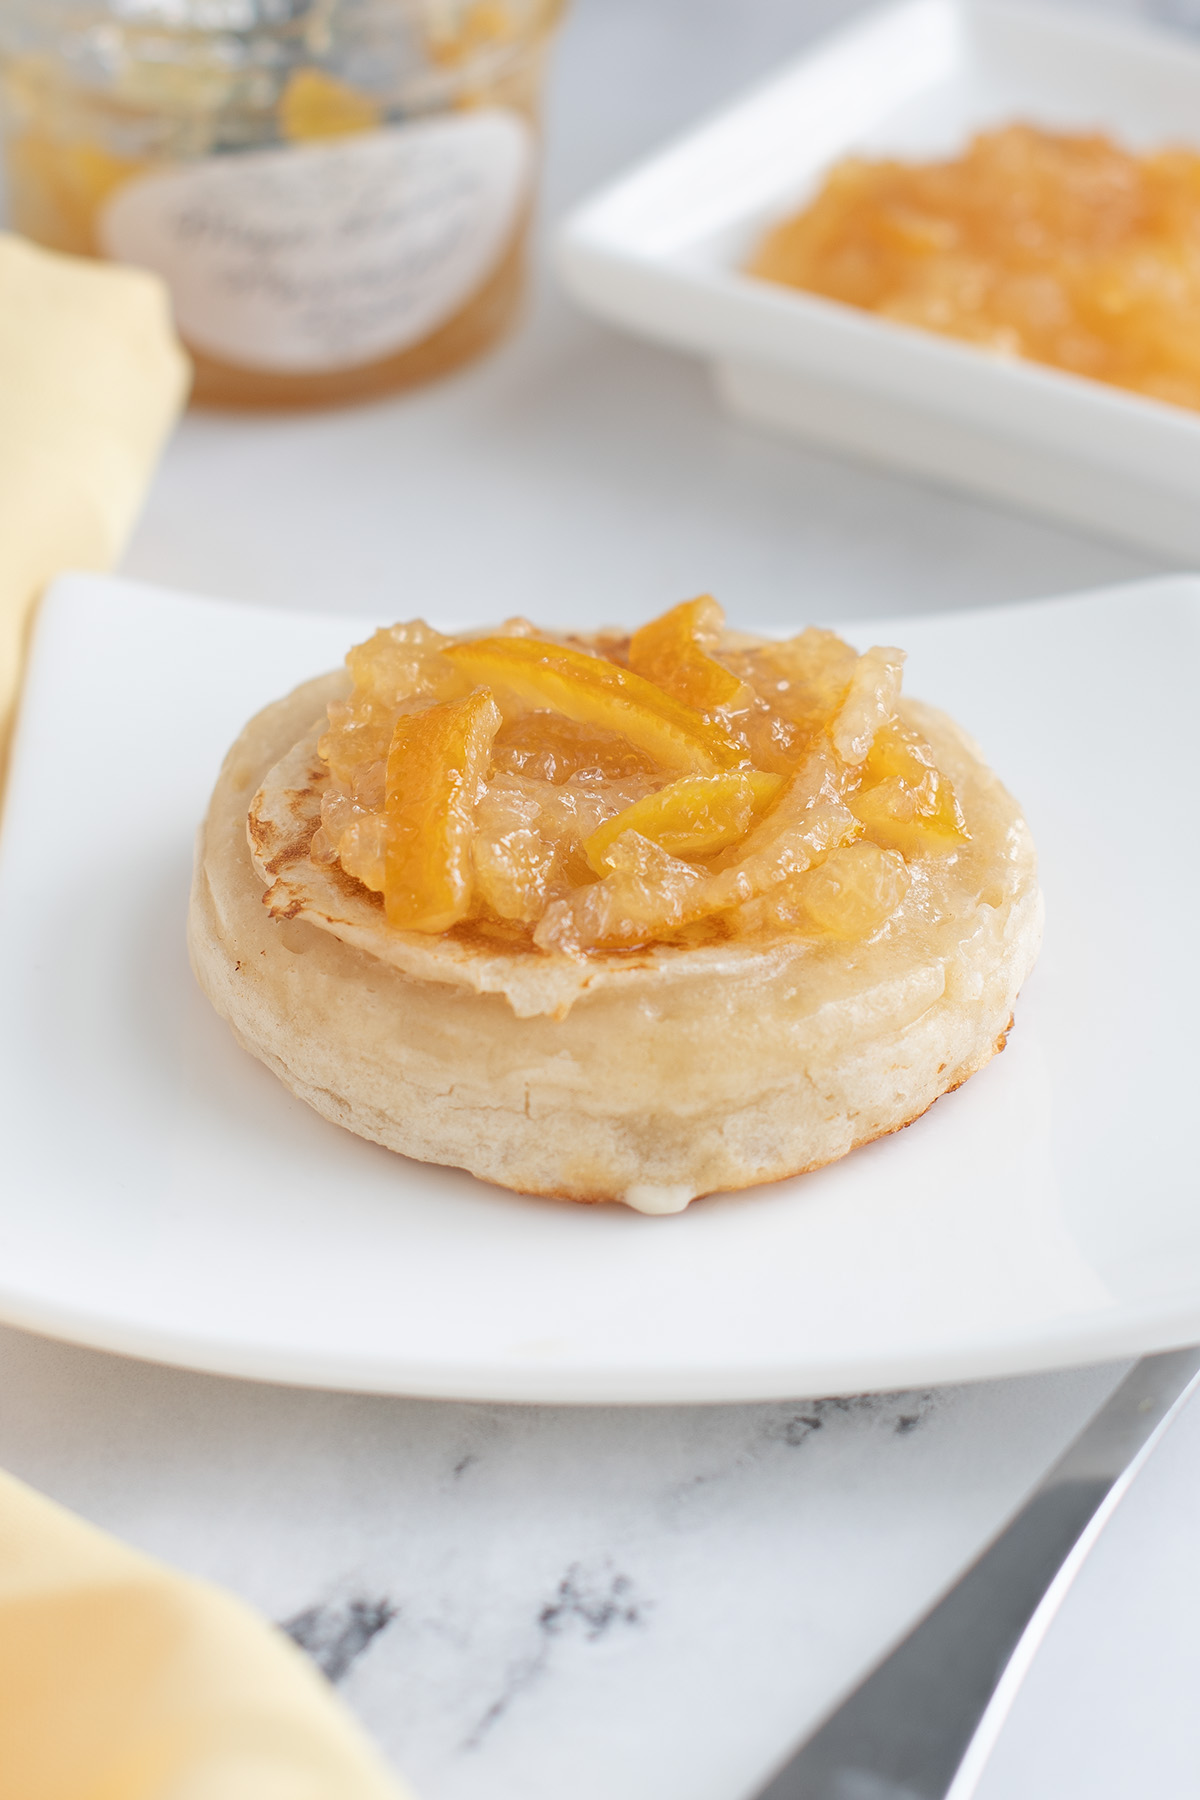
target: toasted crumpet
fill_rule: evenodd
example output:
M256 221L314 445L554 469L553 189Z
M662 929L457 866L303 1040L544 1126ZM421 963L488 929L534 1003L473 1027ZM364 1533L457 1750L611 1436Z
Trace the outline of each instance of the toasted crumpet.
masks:
M504 1188L580 1201L621 1200L645 1212L678 1211L697 1195L779 1179L818 1167L913 1120L1002 1049L1017 992L1036 958L1043 920L1033 844L1016 804L952 720L914 701L901 700L897 717L926 740L955 792L970 838L948 854L911 860L901 901L879 929L853 943L789 932L573 957L512 946L468 925L442 936L389 927L380 896L309 855L328 772L315 751L327 702L347 692L344 672L309 683L251 720L226 758L199 841L188 931L199 984L245 1046L326 1119L412 1158L461 1167Z

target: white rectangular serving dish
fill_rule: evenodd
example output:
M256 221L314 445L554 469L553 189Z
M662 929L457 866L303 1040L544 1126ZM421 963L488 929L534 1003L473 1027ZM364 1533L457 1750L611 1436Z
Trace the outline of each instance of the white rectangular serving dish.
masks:
M953 154L980 128L1019 119L1062 128L1102 130L1137 148L1178 141L1200 145L1200 52L1169 32L983 0L901 0L824 42L763 86L587 203L567 221L560 243L560 267L569 290L587 309L639 333L707 356L726 405L761 424L1067 521L1187 562L1200 556L1200 415L1035 364L1002 357L739 273L766 226L805 204L832 162L849 153L923 158Z

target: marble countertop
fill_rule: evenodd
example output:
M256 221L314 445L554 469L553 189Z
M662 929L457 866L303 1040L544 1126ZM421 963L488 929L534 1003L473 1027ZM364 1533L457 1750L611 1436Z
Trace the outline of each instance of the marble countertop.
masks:
M0 1331L0 1460L17 1474L141 1547L241 1592L309 1648L425 1800L728 1800L747 1795L807 1723L972 1555L1118 1378L1111 1368L908 1394L747 1406L645 1409L516 1408L313 1393L180 1373Z
M808 1723L971 1557L1120 1377L1110 1367L919 1393L748 1406L647 1409L508 1408L294 1391L171 1371L0 1330L0 1463L129 1541L228 1585L265 1610L311 1652L425 1800L742 1800ZM496 357L438 388L354 411L289 419L190 416L169 451L123 572L166 584L270 605L380 612L647 614L677 595L711 588L742 618L849 618L1018 599L1153 572L1151 559L752 433L721 416L695 363L624 339L572 313L543 268L527 327ZM1200 1657L1183 1626L1154 1638L1153 1621L1200 1582L1180 1561L1200 1457L1200 1416L1157 1462L1056 1627L987 1779L986 1800L1099 1800L1186 1788L1130 1785L1131 1747L1157 1723L1181 1769L1193 1744L1163 1698ZM853 9L842 0L574 0L556 60L548 115L547 226L576 198ZM1133 1647L1106 1643L1103 1620L1137 1615L1141 1710L1129 1713ZM1137 1564L1148 1533L1158 1560Z

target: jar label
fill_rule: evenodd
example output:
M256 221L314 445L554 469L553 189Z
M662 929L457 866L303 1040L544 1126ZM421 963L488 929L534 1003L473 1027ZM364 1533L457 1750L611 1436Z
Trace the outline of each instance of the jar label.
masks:
M282 373L330 372L385 358L419 342L458 313L497 264L509 243L529 188L533 154L529 127L519 115L502 109L483 109L393 126L348 138L215 156L131 180L110 199L98 222L102 248L111 258L153 269L168 282L180 333L200 351L240 366Z

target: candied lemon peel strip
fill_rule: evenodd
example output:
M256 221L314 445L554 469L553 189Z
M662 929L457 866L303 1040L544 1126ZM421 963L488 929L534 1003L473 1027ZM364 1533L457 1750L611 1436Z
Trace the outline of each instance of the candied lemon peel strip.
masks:
M705 595L676 606L632 635L629 648L630 668L692 708L704 713L723 708L744 708L753 698L751 690L739 677L709 653L718 646L725 621L723 610L711 596Z
M668 921L672 931L738 909L786 885L830 852L862 835L864 828L845 805L844 795L849 776L825 745L814 746L763 821L738 845L735 859L721 869L697 868L637 832L626 830L607 851L610 873L601 881L549 906L533 937L539 947L576 955L633 944L656 916Z
M877 841L906 855L920 854L922 850L949 851L970 840L952 784L938 769L930 748L915 731L893 718L877 730L865 759L864 785L850 803L854 813Z
M483 785L491 744L502 720L492 696L481 689L463 701L442 703L397 720L387 759L385 814L388 830L385 858L384 900L389 925L429 933L443 933L468 915L472 896L473 871L470 851L473 832L473 812Z
M722 775L685 777L638 801L611 818L587 839L583 847L589 865L601 877L609 871L609 848L624 831L633 830L677 856L712 854L742 840L754 816L766 807L784 784L782 775L740 770Z
M520 619L485 637L454 640L418 620L381 630L349 653L350 691L329 706L330 725L317 746L328 772L310 855L380 893L390 927L431 935L466 927L516 948L577 957L656 944L789 935L851 943L884 928L909 895L920 859L955 855L971 839L955 789L921 733L899 712L904 653L883 645L858 654L834 633L813 627L779 643L728 634L717 602L705 595L674 607L626 640L615 633L586 649L542 635Z
M507 637L475 640L450 646L443 654L461 670L527 706L559 712L570 719L615 730L665 768L686 772L715 773L749 761L743 748L717 726L645 678L602 657L538 639Z

